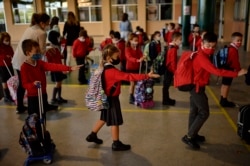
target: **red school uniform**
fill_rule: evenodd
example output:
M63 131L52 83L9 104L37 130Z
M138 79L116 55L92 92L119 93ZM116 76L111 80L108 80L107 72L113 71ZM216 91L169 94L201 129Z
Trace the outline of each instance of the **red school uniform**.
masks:
M73 57L77 58L81 58L86 56L89 50L89 48L88 44L89 44L87 40L86 39L83 41L78 40L80 39L76 39L73 44L72 49L72 51Z
M174 45L170 43L166 56L166 64L167 70L171 72L171 73L175 73L177 66L177 54L178 46Z
M125 41L122 39L118 41L115 45L120 51L120 60L122 61L126 61L125 52Z
M104 90L107 96L109 96L110 95L110 91L114 84L116 83L116 87L115 92L111 95L113 96L119 96L119 95L121 91L121 81L137 81L147 79L149 78L147 74L138 74L126 73L121 71L116 68L109 68L111 69L106 69L104 74L105 86Z
M188 40L190 46L191 46L192 48L193 44L195 38L195 46L197 50L196 44L197 46L197 42L201 39L201 36L200 35L196 36L195 37L194 39L193 34L194 33L190 33Z
M46 77L45 72L48 71L70 71L71 69L71 67L60 64L48 63L41 60L37 60L35 65L27 64L29 63L24 62L21 67L21 78L23 87L27 90L27 96L38 96L38 92L37 88L34 84L35 81L40 81L41 83L42 93L44 94L48 93L46 91L46 85L47 85L46 81Z
M0 65L1 67L5 67L5 65L3 61L5 61L7 65L7 66L11 66L12 65L11 61L14 54L13 48L11 46L2 44L0 47ZM11 57L8 57L9 56Z
M101 42L100 47L101 51L106 45L111 44L113 43L111 38L106 38L105 40Z
M49 63L63 64L62 63L62 61L63 57L59 49L55 47L53 47L49 48L46 52L46 54L45 54Z
M232 42L228 48L228 55L227 62L226 62L228 67L233 70L238 72L239 71L241 70L240 62L239 61L239 56L238 49Z
M167 34L166 32L164 37L167 44L168 46L170 42L171 44L172 38L172 36L175 31L174 30L172 31L168 31Z
M217 68L211 63L209 55L205 54L202 49L199 49L193 60L194 78L194 83L196 86L196 91L198 91L199 87L204 87L209 83L210 73L220 76L231 77L237 77L238 73L238 72L231 71Z
M130 47L126 47L125 50L125 54L127 62L126 65L126 70L131 71L135 71L139 70L140 64L141 63L137 61L142 57L143 57L143 53L142 53L141 49L138 48L138 47L135 49L134 49Z

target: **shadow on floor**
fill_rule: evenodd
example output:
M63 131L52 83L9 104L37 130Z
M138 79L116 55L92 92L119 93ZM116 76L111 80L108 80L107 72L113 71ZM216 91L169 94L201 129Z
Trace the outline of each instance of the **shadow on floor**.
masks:
M9 149L7 148L3 148L5 149L0 149L0 162L2 160L7 153Z

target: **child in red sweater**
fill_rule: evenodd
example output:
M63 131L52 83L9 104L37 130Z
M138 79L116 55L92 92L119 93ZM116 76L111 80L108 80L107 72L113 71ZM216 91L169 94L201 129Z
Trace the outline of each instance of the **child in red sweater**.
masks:
M126 43L124 39L121 39L120 31L119 33L118 31L114 33L114 39L113 37L112 42L120 51L120 70L124 72L126 71L126 62L125 51L125 47Z
M100 50L103 50L104 47L109 44L112 44L112 40L114 37L115 30L114 32L114 30L110 30L109 35L109 37L105 39L105 40L101 42L100 46Z
M0 74L2 81L3 90L4 94L4 101L7 102L13 102L12 98L11 98L9 90L7 86L7 81L10 77L14 75L14 72L11 61L14 54L13 48L11 46L10 42L11 38L9 34L6 32L2 32L0 35ZM7 68L5 65L6 62ZM9 68L9 72L8 70Z
M125 49L126 63L126 71L130 73L139 73L140 64L145 58L141 50L138 45L138 37L135 33L131 33L129 36L127 44ZM129 94L130 92L129 102L130 104L134 104L134 97L135 81L130 81L130 85Z
M166 46L170 45L169 44L172 40L172 35L175 31L175 24L173 23L169 23L167 28L168 30L166 34L165 32L165 37L164 37L166 42Z
M201 38L200 34L199 30L200 32L200 28L198 24L194 24L193 27L193 29L189 36L188 40L189 42L190 48L192 51L196 51L197 49L196 45L200 38Z
M43 102L43 107L45 111L45 112L49 110L49 105L47 100L46 81L46 77L45 72L48 71L69 71L78 70L82 65L73 67L67 66L61 64L49 63L40 60L41 56L40 52L39 45L36 41L29 39L27 39L22 42L22 49L26 57L26 61L22 64L21 69L21 78L23 87L27 90L28 102L28 114L36 113L39 115L38 91L37 87L40 83L41 86Z
M169 87L171 86L173 79L173 77L177 67L177 51L179 47L179 46L182 42L182 34L179 32L174 32L172 36L172 42L170 43L169 44L167 52L165 59L166 59L166 70L164 74L163 86L162 93L163 98L162 103L164 105L175 105L175 103L176 101L170 98L169 95Z
M223 68L227 70L235 71L239 71L241 70L241 66L240 66L238 49L241 47L243 35L242 34L238 32L234 32L231 37L232 37L232 41L229 47L228 48L228 55L226 64ZM230 87L232 83L233 79L232 77L223 77L222 80L221 90L221 94L220 105L224 107L235 107L236 105L235 103L227 100L228 95L229 93Z
M102 127L106 123L107 126L111 126L111 132L113 141L112 146L112 151L119 151L130 150L131 146L122 143L119 138L119 126L123 124L123 119L120 104L119 97L121 90L121 81L127 81L125 80L133 81L137 81L150 78L155 78L160 76L155 74L151 73L145 74L138 74L126 73L119 71L116 67L112 67L104 70L104 81L106 86L104 88L105 94L108 95L110 108L109 109L101 110L101 116L93 128L91 134L88 135L86 139L89 142L94 142L102 145L103 141L97 137L97 133ZM120 62L119 54L120 52L118 48L113 45L107 45L104 49L102 54L103 58L103 63L104 67L112 65L110 66L118 65ZM111 95L110 91L115 86L115 90Z
M49 34L48 39L50 43L50 47L47 49L46 54L47 59L49 63L63 64L62 63L62 59L64 58L60 50L60 34L56 31L51 30ZM51 81L56 83L52 94L51 104L56 104L67 103L67 100L63 99L61 95L62 87L62 81L67 77L64 72L58 71L60 72L50 72L51 76Z
M85 59L88 54L90 50L90 46L89 45L90 43L88 38L87 31L85 30L81 30L79 33L79 38L74 41L72 48L73 53L73 57L75 57L77 66L78 65L83 65L84 67L85 62ZM80 68L78 75L78 80L80 84L87 84L88 82L85 75L85 69L83 66L83 68Z

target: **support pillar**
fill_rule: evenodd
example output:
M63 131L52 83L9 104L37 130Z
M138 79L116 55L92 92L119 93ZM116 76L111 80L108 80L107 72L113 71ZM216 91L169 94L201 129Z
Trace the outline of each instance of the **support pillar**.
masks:
M249 37L249 35L250 25L249 27L250 23L249 25L250 15L250 3L248 0L246 3L246 10L245 25L244 39L244 43L243 46L244 44L244 49L245 51L249 51L250 49L247 47L250 45L249 43L249 39L248 41Z
M198 9L198 23L199 25L201 30L205 30L209 32L214 32L215 19L216 5L216 0L199 0Z
M181 22L183 27L182 28L183 43L183 47L187 47L189 46L188 37L190 33L191 29L190 21L191 15L192 0L182 0L182 14L181 18L182 22Z

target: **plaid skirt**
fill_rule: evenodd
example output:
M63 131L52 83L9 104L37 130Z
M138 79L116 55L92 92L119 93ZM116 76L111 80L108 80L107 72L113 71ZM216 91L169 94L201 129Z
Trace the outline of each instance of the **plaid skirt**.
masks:
M105 121L107 126L115 126L122 125L123 123L123 119L121 111L120 103L119 98L119 96L113 96L109 98L109 109L105 109L101 111L101 115L100 119L104 121Z

